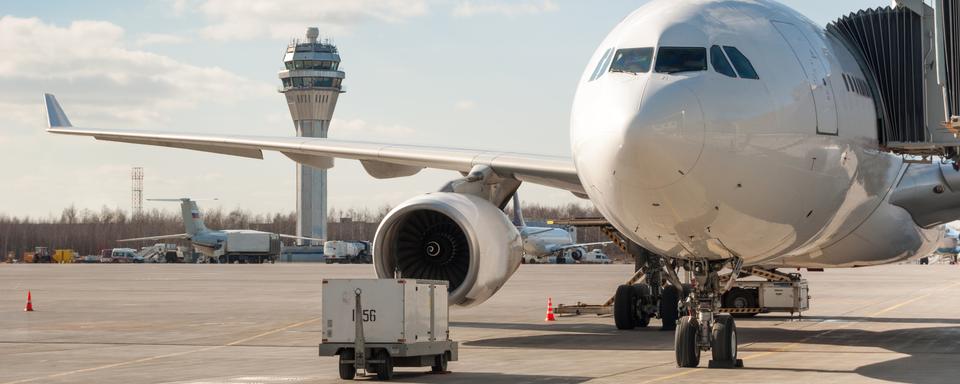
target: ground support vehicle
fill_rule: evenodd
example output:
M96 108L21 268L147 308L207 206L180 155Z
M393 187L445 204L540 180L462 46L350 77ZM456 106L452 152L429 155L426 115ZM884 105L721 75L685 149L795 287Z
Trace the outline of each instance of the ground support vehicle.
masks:
M366 264L372 263L371 243L366 241L349 241L331 240L324 243L323 251L324 255L324 262L327 264Z
M225 231L227 236L226 240L222 247L214 252L215 260L219 263L226 263L230 264L237 263L253 264L272 263L276 261L279 256L281 244L279 236L276 234L263 232L242 230Z
M458 343L449 339L448 316L447 281L401 279L323 279L323 338L319 348L319 356L339 356L339 374L341 379L349 380L354 378L359 370L374 374L381 380L392 379L394 367L431 367L431 371L437 373L446 372L448 362L458 360Z

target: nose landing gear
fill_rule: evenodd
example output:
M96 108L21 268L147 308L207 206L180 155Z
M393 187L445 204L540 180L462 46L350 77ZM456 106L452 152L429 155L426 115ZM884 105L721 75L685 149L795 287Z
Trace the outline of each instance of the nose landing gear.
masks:
M682 317L675 332L675 348L677 367L690 368L699 366L701 352L712 351L712 358L709 363L709 368L734 368L743 366L742 360L737 358L737 332L734 318L728 314L716 313L721 306L722 294L730 287L740 271L741 264L740 258L730 260L716 261L696 260L686 262L685 268L693 273L694 277L691 292L684 300L685 312L689 314ZM733 272L727 284L721 285L719 272L728 261L733 262Z

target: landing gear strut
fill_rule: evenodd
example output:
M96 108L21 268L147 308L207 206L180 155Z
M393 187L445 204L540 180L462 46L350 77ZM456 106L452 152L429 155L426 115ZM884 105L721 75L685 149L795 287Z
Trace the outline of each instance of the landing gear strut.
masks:
M712 359L709 363L710 368L734 368L743 366L742 360L737 358L737 332L735 322L731 315L718 313L723 293L733 285L733 281L740 271L743 262L738 258L720 261L696 260L685 262L684 268L693 274L691 292L684 299L684 307L687 314L681 318L675 334L675 344L677 367L695 367L699 366L701 351L712 351ZM719 272L728 262L732 263L733 272L727 284L721 284Z

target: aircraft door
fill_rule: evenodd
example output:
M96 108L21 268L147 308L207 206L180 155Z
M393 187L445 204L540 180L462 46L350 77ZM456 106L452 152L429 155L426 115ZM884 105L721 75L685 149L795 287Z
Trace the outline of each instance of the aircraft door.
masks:
M822 55L813 46L799 28L792 24L784 22L772 21L773 25L790 46L804 71L810 86L815 105L817 117L817 133L833 135L838 134L838 120L836 103L828 70L824 63Z

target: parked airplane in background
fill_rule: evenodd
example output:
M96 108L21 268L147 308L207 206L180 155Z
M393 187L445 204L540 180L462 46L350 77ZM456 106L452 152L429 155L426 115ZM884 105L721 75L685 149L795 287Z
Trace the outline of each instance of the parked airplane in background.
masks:
M711 351L715 365L729 366L737 363L737 333L732 316L717 313L721 297L745 267L831 268L882 265L928 254L935 250L946 222L960 218L960 173L952 162L907 162L897 153L910 152L954 158L960 141L906 146L948 126L960 109L939 99L894 99L896 95L914 88L892 89L887 81L918 70L926 88L960 101L956 89L936 82L936 70L953 71L959 59L939 49L896 50L895 57L869 51L851 36L861 24L840 22L829 32L784 5L769 0L651 1L619 23L596 50L580 80L572 109L570 132L572 157L551 157L526 154L292 137L259 137L201 133L203 127L192 127L184 133L74 128L53 96L45 95L50 133L90 136L103 140L189 149L261 159L263 150L278 151L304 164L323 165L332 157L359 160L369 174L377 178L412 176L425 167L462 172L439 191L418 196L396 207L382 221L375 240L375 264L378 276L449 280L451 304L476 305L488 299L510 278L519 265L523 251L522 235L502 210L523 181L558 188L589 200L626 239L652 252L646 263L646 284L619 287L614 307L616 324L632 327L644 316L660 316L666 329L676 326L675 348L678 367L698 366L701 351ZM886 12L928 18L935 14L919 1L890 10L873 10L849 16L867 18ZM885 73L875 60L900 60L902 55L923 64ZM922 113L942 109L916 125L902 109L918 110ZM896 23L881 24L896 36L911 36ZM693 276L689 289L683 289L677 271L681 269ZM952 33L956 26L937 29L936 33ZM960 73L947 72L945 79L960 79ZM722 285L721 270L733 270ZM926 31L914 36L934 36L925 23ZM888 33L860 37L883 39ZM951 13L942 22L960 19Z
M951 264L957 264L958 254L960 254L960 244L958 244L958 240L960 240L960 233L951 225L947 225L946 231L937 246L937 248L933 255L920 259L920 264L928 264L937 256L936 261L943 261L945 260Z
M190 241L194 247L210 260L221 263L241 262L246 263L261 263L275 260L280 251L280 238L285 238L323 242L323 239L308 238L289 235L250 230L211 230L206 227L201 217L201 213L195 201L188 198L179 199L148 199L148 201L180 202L182 215L186 233L135 238L118 240L118 242L135 242L171 239L185 239Z
M551 227L537 227L527 226L522 211L518 192L513 194L513 223L518 229L522 239L524 256L523 263L572 263L579 262L587 252L586 247L596 245L603 245L610 244L610 241L585 243L576 243L575 232L565 228Z

